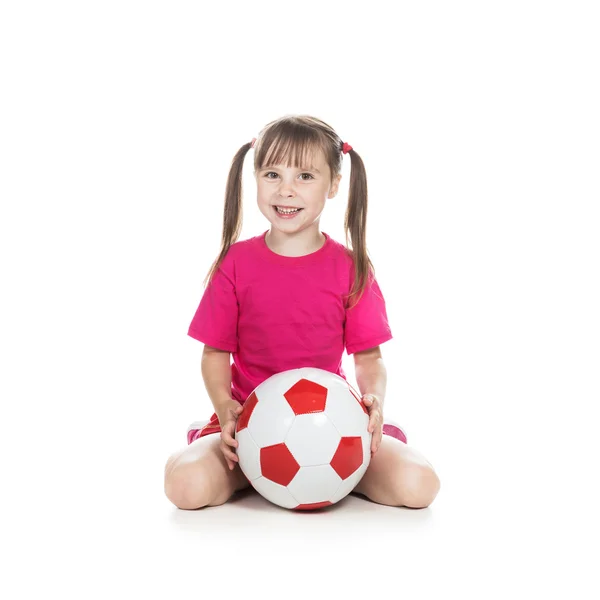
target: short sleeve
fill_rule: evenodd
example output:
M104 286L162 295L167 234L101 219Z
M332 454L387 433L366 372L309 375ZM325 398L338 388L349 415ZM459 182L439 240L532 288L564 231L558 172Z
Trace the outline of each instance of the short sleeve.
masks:
M393 338L388 321L384 297L376 280L371 273L369 282L357 304L355 296L346 302L346 312L344 332L344 344L348 355L375 347ZM347 308L350 303L355 303L352 309Z
M207 286L188 329L189 336L207 345L229 352L237 352L238 342L237 326L239 309L235 285L235 266L230 249L214 274L212 281Z

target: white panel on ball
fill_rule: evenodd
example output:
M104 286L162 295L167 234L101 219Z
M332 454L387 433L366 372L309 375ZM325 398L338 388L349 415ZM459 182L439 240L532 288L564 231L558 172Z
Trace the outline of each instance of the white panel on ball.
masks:
M286 445L300 466L315 466L329 464L340 442L340 435L326 415L321 412L301 415L296 416L293 424L285 440ZM314 440L314 443L307 443L307 440Z
M342 377L334 373L317 368L309 367L304 367L300 369L301 373L301 376L321 385L329 390L333 390L337 388L343 389L348 387L349 383Z
M240 445L243 445L245 451L242 453L237 453L240 467L245 475L250 481L261 476L259 449L252 438L248 429L246 428L236 434L236 439Z
M339 432L342 437L349 437L360 436L364 431L367 426L369 417L364 411L360 404L347 388L337 389L332 393L328 394L325 410L325 413Z
M302 467L287 487L296 500L301 504L309 504L321 502L330 499L339 487L341 479L329 464L320 466Z
M298 501L293 496L287 487L278 484L264 477L260 477L251 482L253 487L265 498L269 501L284 508L290 509L294 508L298 505Z
M362 478L369 464L365 463L345 480L341 481L340 485L330 499L331 503L336 503L353 491Z
M294 421L296 416L290 405L282 399L281 395L274 394L265 398L259 398L258 402L249 421L248 426L252 437L258 446L262 448L281 443L284 441Z

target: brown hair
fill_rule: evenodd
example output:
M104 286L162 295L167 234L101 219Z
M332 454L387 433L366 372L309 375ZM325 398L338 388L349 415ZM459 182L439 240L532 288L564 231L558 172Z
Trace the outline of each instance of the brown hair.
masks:
M262 129L255 143L254 166L255 172L267 164L282 164L287 161L287 167L311 164L306 160L316 149L322 151L329 166L332 180L341 172L343 155L341 138L328 124L317 118L306 115L288 115L271 122ZM366 247L366 229L368 200L366 172L361 157L352 148L349 152L351 163L348 204L344 224L347 251L353 260L355 276L354 286L347 298L358 295L353 307L359 301L371 278L376 275ZM233 159L226 186L221 250L205 279L205 286L209 285L216 271L233 243L237 241L242 229L242 175L244 158L253 144L249 141L239 149ZM351 238L352 249L347 246Z

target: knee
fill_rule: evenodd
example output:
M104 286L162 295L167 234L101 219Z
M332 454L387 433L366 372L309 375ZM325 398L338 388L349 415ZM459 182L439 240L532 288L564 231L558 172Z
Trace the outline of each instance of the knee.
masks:
M165 468L164 486L164 490L167 497L175 506L181 509L190 510L201 508L209 504L210 500L208 486L202 481L197 472L192 472L187 465L177 465L175 460L169 459Z
M401 488L398 492L399 500L399 505L414 508L424 508L430 505L438 494L440 487L440 482L439 478L431 466L427 465L412 465L406 471L403 480Z

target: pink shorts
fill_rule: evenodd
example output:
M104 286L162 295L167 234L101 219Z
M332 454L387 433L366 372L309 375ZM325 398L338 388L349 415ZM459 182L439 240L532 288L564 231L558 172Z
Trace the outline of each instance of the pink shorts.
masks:
M193 423L188 427L187 436L188 445L197 439L214 433L221 433L221 428L216 413L213 413L210 419ZM383 425L383 434L388 435L397 439L404 443L407 443L407 438L405 433L400 426L388 420L386 420Z

